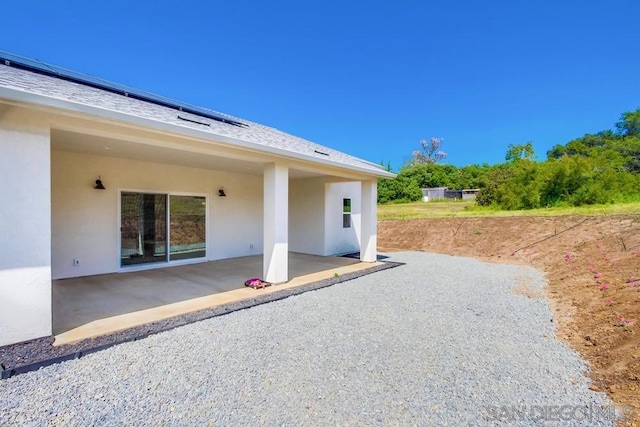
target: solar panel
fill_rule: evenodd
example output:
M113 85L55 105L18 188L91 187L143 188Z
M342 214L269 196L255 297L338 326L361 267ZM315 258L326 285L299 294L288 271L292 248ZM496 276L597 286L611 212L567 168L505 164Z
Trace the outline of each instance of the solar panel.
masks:
M8 66L80 84L154 104L203 117L231 125L241 127L248 127L248 125L239 121L224 117L208 109L177 101L166 97L141 90L82 73L45 63L36 59L24 57L0 50L0 61Z

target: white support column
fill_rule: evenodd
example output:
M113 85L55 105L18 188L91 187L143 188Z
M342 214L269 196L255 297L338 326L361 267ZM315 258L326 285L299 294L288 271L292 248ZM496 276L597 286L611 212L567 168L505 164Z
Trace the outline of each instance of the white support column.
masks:
M265 166L264 173L264 244L263 267L263 280L272 283L282 283L288 281L288 167L272 163Z
M377 180L368 180L361 183L361 236L360 259L364 262L375 262L377 259Z
M0 296L0 346L50 335L52 331L51 278L51 215L50 140L49 129L43 125L29 123L29 117L26 112L21 123L19 114L11 123L12 108L6 108L0 116L0 192L3 201L0 210Z

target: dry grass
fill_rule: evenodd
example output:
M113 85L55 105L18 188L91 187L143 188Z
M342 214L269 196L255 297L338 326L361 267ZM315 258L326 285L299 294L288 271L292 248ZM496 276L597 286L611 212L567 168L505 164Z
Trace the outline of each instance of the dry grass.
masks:
M640 212L640 202L574 207L543 208L537 209L513 211L498 210L491 208L476 207L474 201L448 201L444 202L418 202L403 204L378 205L378 220L392 220L436 218L475 217L501 217L524 216L549 216L582 215L625 214L636 214Z

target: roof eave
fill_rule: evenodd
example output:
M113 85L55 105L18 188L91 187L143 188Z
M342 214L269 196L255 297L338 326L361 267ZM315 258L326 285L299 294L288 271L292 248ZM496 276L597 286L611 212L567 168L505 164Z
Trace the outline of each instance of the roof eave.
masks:
M247 149L256 152L264 153L280 157L347 170L378 178L394 178L396 175L382 169L376 170L369 168L355 166L320 158L305 154L262 145L248 141L177 125L161 121L136 116L61 99L5 87L0 87L0 98L20 103L46 107L73 113L100 117L106 119L120 121L147 128L152 128L181 135L204 139Z

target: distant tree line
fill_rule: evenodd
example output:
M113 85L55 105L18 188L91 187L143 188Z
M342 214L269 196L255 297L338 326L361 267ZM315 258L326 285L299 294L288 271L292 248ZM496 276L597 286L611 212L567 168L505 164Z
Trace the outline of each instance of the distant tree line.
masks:
M476 201L478 205L510 210L557 206L577 206L586 204L609 203L640 200L640 109L633 112L623 113L614 130L608 130L586 135L562 145L557 145L547 152L547 160L537 161L531 142L520 145L509 144L504 163L493 165L484 164L461 167L437 163L447 155L440 150L442 139L432 138L430 142L421 141L421 150L413 153L412 160L402 168L394 180L378 180L378 203L398 203L416 201L422 198L421 188L446 187L453 189L480 188Z

